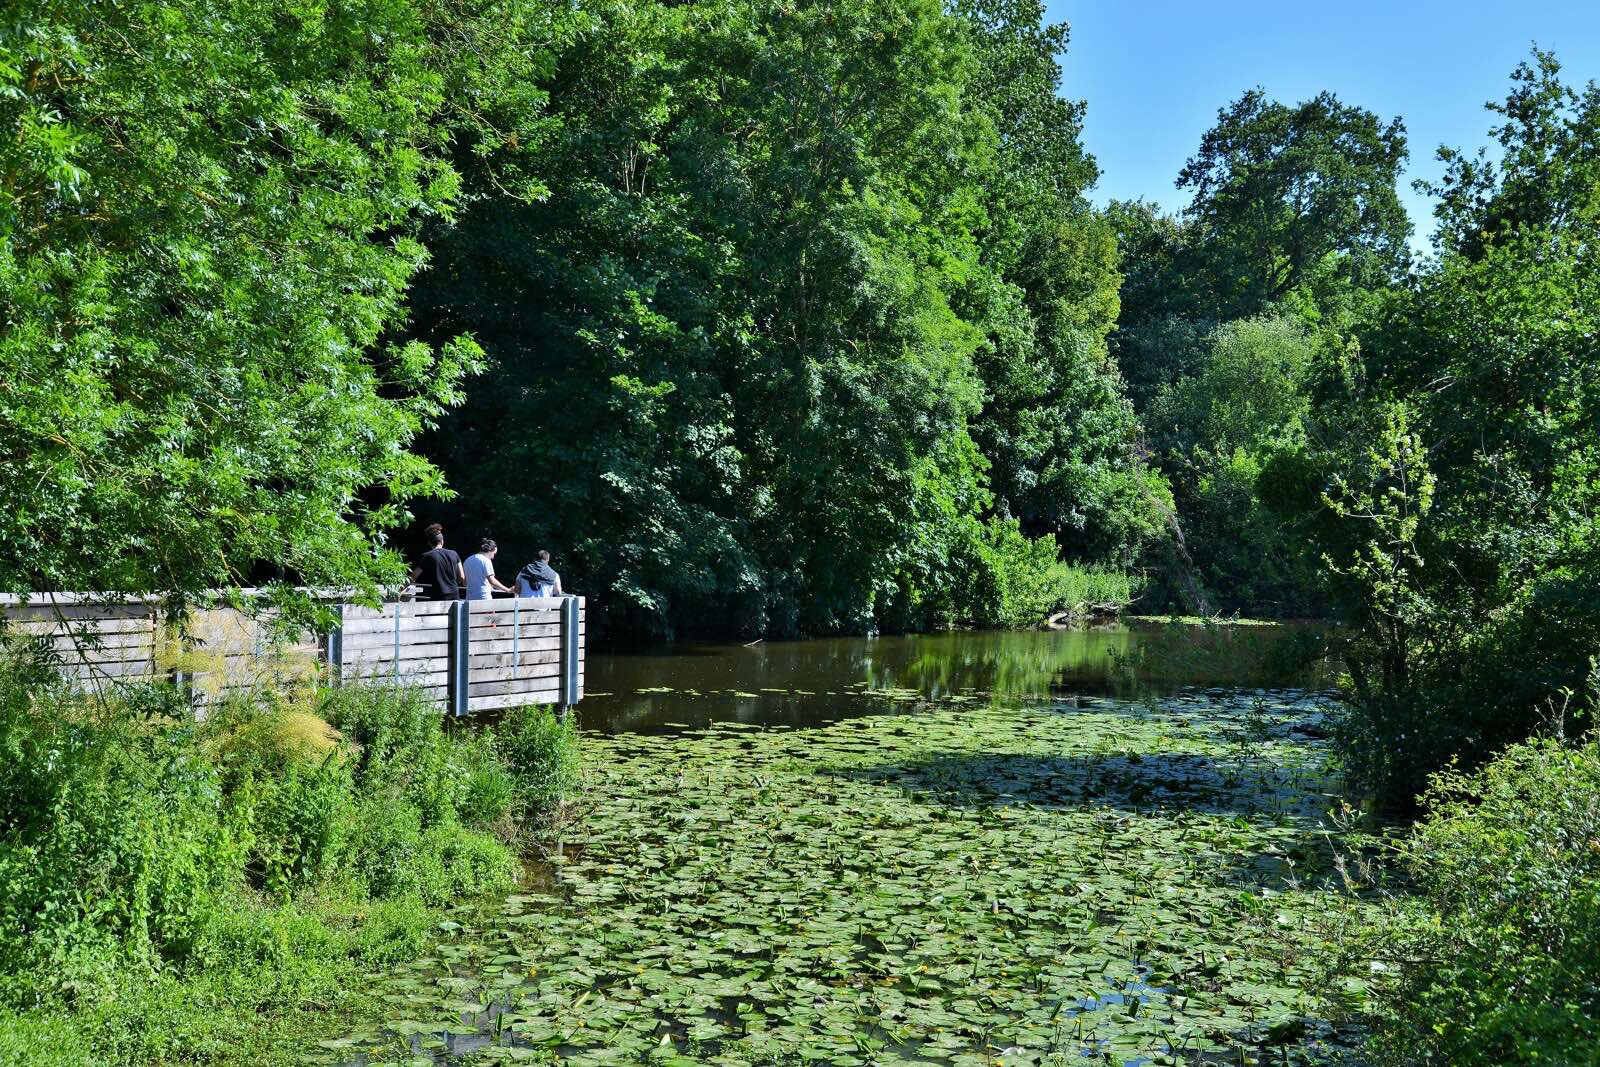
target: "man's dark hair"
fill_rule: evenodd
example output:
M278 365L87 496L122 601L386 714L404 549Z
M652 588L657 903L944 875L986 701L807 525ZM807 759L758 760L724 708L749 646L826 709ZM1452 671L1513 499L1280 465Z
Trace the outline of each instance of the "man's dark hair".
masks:
M485 538L481 542L479 551L482 553L488 553L495 550L498 546L493 539Z
M548 562L550 558L550 554L548 550L541 549L537 553L537 558L544 562Z
M440 523L435 522L428 525L424 530L424 534L429 544L433 547L438 547L442 545L444 541L443 527Z

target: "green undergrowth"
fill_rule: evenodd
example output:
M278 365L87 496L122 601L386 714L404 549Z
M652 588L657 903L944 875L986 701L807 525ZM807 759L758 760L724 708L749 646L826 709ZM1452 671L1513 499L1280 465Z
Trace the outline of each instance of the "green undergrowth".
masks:
M1119 609L1133 601L1139 593L1140 579L1111 567L1072 564L1061 560L1054 535L1031 539L1024 536L1015 521L988 523L978 540L970 579L974 588L966 597L973 605L966 620L978 626L1007 628L1036 625L1059 613L1082 619L1095 609L1107 607Z
M357 978L420 954L438 936L444 910L457 902L497 899L515 887L527 838L550 818L576 771L575 732L546 710L520 709L491 732L448 728L435 705L411 690L350 688L296 700L269 693L232 701L197 723L172 690L140 687L100 701L69 692L37 666L0 659L0 1041L0 1063L9 1065L293 1063L308 1037L375 1010Z
M1328 981L1359 1000L1363 981L1330 978L1320 953L1330 914L1359 915L1367 905L1338 878L1320 740L1327 702L1304 692L1183 694L1147 705L1100 700L997 706L977 697L896 706L906 711L797 730L727 723L698 731L588 738L590 805L543 888L514 895L496 918L475 922L383 981L389 1020L322 1044L325 1064L463 1062L725 1064L1312 1064L1351 1048L1353 1038L1321 1015Z
M1399 965L1393 981L1379 986L1372 1008L1379 1062L1406 1067L1502 1067L1525 1064L1600 1065L1600 741L1566 745L1548 739L1515 746L1474 774L1447 772L1436 776L1424 798L1428 814L1408 837L1403 856L1420 892L1398 899L1353 942L1351 955Z

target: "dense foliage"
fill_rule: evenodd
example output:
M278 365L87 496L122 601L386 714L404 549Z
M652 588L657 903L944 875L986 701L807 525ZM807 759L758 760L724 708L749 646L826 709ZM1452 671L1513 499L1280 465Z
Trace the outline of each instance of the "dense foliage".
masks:
M1506 152L1500 168L1455 166L1442 185L1437 258L1385 296L1355 330L1355 341L1326 364L1314 389L1312 446L1272 470L1276 498L1328 563L1341 604L1356 629L1347 657L1357 698L1345 749L1353 771L1387 798L1406 803L1453 756L1475 764L1547 724L1568 730L1595 710L1589 681L1600 646L1600 225L1588 146L1600 135L1600 89L1579 94L1562 86L1554 59L1542 55L1519 71L1497 135Z
M1587 682L1600 647L1600 346L1595 139L1600 133L1600 89L1567 87L1553 56L1538 52L1517 70L1493 132L1501 157L1443 150L1433 257L1411 264L1393 186L1406 153L1402 127L1323 95L1291 109L1251 92L1223 111L1178 180L1195 198L1181 218L1166 218L1143 203L1112 206L1127 280L1113 345L1138 408L1150 455L1172 481L1173 543L1153 592L1180 606L1277 614L1330 614L1345 623L1354 712L1341 726L1343 756L1354 783L1405 806L1453 756L1477 764L1546 723L1567 726L1593 710Z
M496 17L481 4L372 2L283 6L251 0L185 0L176 3L22 5L0 33L0 363L0 497L0 590L86 589L185 594L271 576L368 588L401 572L376 538L403 519L407 500L444 491L438 468L408 448L416 433L459 399L461 379L479 360L470 340L390 342L410 280L428 257L415 235L419 220L451 212L460 182L440 150L450 117L450 40L440 27Z
M264 700L233 703L198 725L168 690L136 690L108 704L65 691L45 673L9 658L0 661L0 947L0 1062L31 1048L34 1062L77 1063L203 1061L212 1042L234 1054L274 1038L274 1014L301 997L336 998L349 974L413 954L426 941L441 905L508 888L518 868L514 848L571 786L575 758L573 730L544 709L523 711L493 734L445 733L433 703L408 691L341 689L311 708ZM234 999L234 1011L196 1010L215 998ZM241 1003L251 1003L262 1018L233 1017Z
M750 7L710 1L592 9L547 80L549 124L539 139L487 155L467 176L471 207L431 233L436 265L418 281L413 324L430 339L472 329L495 365L429 444L461 494L450 527L493 534L513 559L549 544L570 587L592 594L591 609L613 633L857 631L991 617L973 595L998 582L995 523L1014 516L1029 537L1052 533L1069 559L1126 564L1152 529L1148 499L1158 491L1131 452L1135 425L1103 343L1117 310L1114 238L1081 197L1096 170L1077 142L1080 108L1057 97L1063 28L1041 27L1037 2L986 0L947 11L934 2ZM507 164L544 177L549 195L534 204L501 194L498 172Z
M1600 705L1600 88L1569 86L1543 51L1513 73L1495 154L1443 150L1433 255L1414 262L1397 192L1405 128L1325 92L1293 106L1253 89L1223 109L1176 180L1191 199L1171 218L1143 202L1094 209L1085 197L1098 177L1080 139L1085 105L1059 96L1066 27L1045 24L1041 0L152 0L21 5L0 26L0 592L66 589L165 595L174 610L203 591L267 583L265 600L307 610L296 587L336 585L370 597L405 574L393 538L422 500L459 546L498 537L511 570L540 546L554 551L568 588L589 595L593 637L839 633L953 624L1014 625L1129 596L1149 570L1148 603L1210 614L1324 614L1341 622L1348 711L1333 727L1347 782L1405 808L1457 764L1469 773L1532 735L1578 736ZM63 1049L67 1060L160 1058L162 995L224 1001L281 962L322 960L321 990L361 960L384 960L417 944L430 907L458 893L504 885L518 813L540 809L571 784L570 731L530 711L490 738L445 735L423 704L362 694L314 707L239 705L201 726L144 689L96 706L8 663L0 669L0 1048ZM1441 923L1411 953L1391 1033L1439 1062L1593 1058L1576 1034L1591 981L1592 901L1579 890L1558 905L1586 859L1533 834L1499 836L1467 801L1583 834L1592 809L1560 806L1540 792L1593 796L1592 748L1521 747L1474 779L1450 772L1427 794L1437 809L1413 855ZM1559 978L1568 1000L1533 1006L1533 974L1514 965L1526 945L1573 965ZM1539 871L1527 894L1491 892L1497 869ZM1458 994L1484 1006L1468 1029L1444 1017ZM70 1001L89 1029L56 1028L54 1009Z
M1150 561L1159 572L1155 598L1190 611L1240 611L1272 615L1321 614L1329 609L1315 557L1267 506L1255 483L1273 455L1301 446L1315 352L1342 348L1341 337L1381 292L1402 277L1410 226L1394 189L1407 152L1403 126L1324 93L1293 107L1269 100L1257 89L1224 108L1177 180L1193 197L1182 217L1169 218L1145 203L1115 203L1107 213L1118 234L1126 279L1112 348L1143 419L1151 457L1171 481L1174 500L1168 548Z
M1082 196L1097 174L1078 139L1082 108L1057 96L1065 27L1043 25L1037 0L740 7L721 0L612 6L490 0L298 5L292 14L254 0L177 0L115 8L79 3L30 8L0 39L0 219L5 388L0 393L1 490L10 503L0 529L0 589L112 589L178 595L265 581L374 589L403 573L385 538L417 499L465 492L453 529L499 536L515 559L548 542L573 586L594 594L596 622L620 632L862 630L979 617L979 604L952 591L954 560L981 561L987 523L1016 517L1029 537L1052 533L1069 560L1126 566L1153 530L1150 502L1162 494L1133 453L1135 424L1103 342L1118 308L1114 236ZM421 452L411 444L454 404L486 351L494 370Z
M1405 961L1397 982L1381 987L1379 1046L1390 1063L1460 1067L1501 1067L1508 1064L1589 1064L1600 1057L1600 857L1600 746L1592 741L1576 748L1550 741L1514 747L1473 776L1454 772L1438 777L1428 791L1430 814L1409 839L1405 855L1422 891L1421 899L1404 902L1374 929L1365 949L1380 959Z

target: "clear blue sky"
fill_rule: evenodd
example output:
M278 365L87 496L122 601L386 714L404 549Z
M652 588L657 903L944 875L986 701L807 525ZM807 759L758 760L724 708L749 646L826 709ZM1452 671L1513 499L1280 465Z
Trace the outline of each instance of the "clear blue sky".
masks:
M1430 199L1409 189L1411 178L1439 176L1434 152L1441 143L1473 150L1486 143L1493 116L1482 108L1485 101L1505 98L1511 71L1534 43L1557 54L1569 84L1600 80L1600 0L1354 0L1311 4L1285 0L1047 0L1050 20L1070 23L1071 41L1063 62L1063 93L1088 102L1084 141L1102 167L1095 202L1142 197L1175 211L1187 201L1174 187L1175 177L1223 105L1257 84L1271 97L1293 104L1328 88L1344 102L1404 120L1411 154L1401 191L1415 229L1413 245L1424 248L1432 226Z

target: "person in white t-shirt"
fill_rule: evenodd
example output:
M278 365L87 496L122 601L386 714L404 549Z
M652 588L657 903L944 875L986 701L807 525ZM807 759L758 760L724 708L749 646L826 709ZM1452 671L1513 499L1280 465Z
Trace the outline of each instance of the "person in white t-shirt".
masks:
M466 582L466 599L471 600L491 600L495 591L510 593L512 590L497 579L492 562L499 548L494 540L485 538L481 543L479 552L468 558L462 565Z

